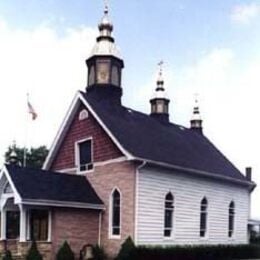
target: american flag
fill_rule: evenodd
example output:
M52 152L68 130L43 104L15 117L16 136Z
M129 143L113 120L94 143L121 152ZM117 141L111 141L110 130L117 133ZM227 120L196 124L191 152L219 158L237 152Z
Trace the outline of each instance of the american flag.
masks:
M27 101L28 109L29 114L31 114L32 118L32 120L35 120L37 117L38 116L35 110L29 101Z

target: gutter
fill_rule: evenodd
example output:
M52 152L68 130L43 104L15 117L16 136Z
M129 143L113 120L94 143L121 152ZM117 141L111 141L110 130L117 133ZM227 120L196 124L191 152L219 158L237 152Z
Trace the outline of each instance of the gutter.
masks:
M101 204L82 203L80 202L71 202L57 201L47 200L29 199L22 199L21 202L21 204L27 205L44 206L58 207L75 208L87 209L100 210L104 210L105 208L105 206Z

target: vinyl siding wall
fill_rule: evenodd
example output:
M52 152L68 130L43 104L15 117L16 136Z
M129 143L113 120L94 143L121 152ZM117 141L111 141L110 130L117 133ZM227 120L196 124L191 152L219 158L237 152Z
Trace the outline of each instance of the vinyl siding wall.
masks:
M138 191L137 199L136 244L150 244L154 245L159 244L163 245L172 244L227 244L225 243L240 244L247 243L247 224L249 213L249 202L250 196L248 190L245 188L231 184L227 184L223 182L208 180L189 175L183 173L171 172L164 172L153 170L147 170L143 169L139 172L137 181ZM164 203L165 195L170 191L174 196L174 229L172 238L163 238L164 224ZM207 236L203 238L199 237L200 219L200 203L204 196L208 201ZM232 238L228 238L228 214L229 204L233 200L235 204L235 230Z

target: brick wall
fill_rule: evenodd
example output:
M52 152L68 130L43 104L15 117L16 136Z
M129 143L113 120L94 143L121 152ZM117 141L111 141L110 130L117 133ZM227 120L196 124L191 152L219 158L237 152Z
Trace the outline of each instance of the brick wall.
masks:
M93 148L94 153L93 158L94 162L104 161L117 158L122 156L122 154L95 119L90 113L88 118L84 120L80 120L78 119L80 111L86 107L82 104L81 104L70 126L64 139L50 168L52 170L59 170L73 168L75 167L75 142L89 137L93 138Z
M121 162L119 163L113 163L103 166L95 167L95 171L87 174L87 177L95 189L97 193L104 203L106 208L105 212L103 213L102 224L102 230L101 243L107 253L111 256L115 256L120 248L122 242L130 235L134 240L135 216L135 167L133 163L129 162ZM121 213L121 239L109 239L109 199L112 192L115 187L119 188L121 193L121 206L122 204Z
M52 220L52 240L53 250L52 255L55 256L57 251L66 239L67 241L76 255L79 256L79 253L83 246L87 244L91 244L95 245L98 243L99 225L99 211L95 210L66 209L58 208L53 211Z

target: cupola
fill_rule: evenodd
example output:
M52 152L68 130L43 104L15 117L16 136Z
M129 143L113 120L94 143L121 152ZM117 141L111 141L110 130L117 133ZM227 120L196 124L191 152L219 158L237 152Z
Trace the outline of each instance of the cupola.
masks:
M196 131L201 134L203 133L203 129L202 125L203 121L201 118L200 112L199 109L199 105L197 97L195 99L195 104L193 108L192 119L191 117L190 124L190 128Z
M19 161L18 156L16 152L16 143L17 142L13 141L13 146L12 144L11 151L9 157L9 163L13 165L19 165L19 167L21 163Z
M157 85L154 94L153 98L150 100L151 108L151 113L150 115L155 118L162 122L169 122L169 104L170 100L167 97L164 86L163 72L162 69L163 62L161 62L157 65L159 65L159 71L158 78L156 83Z
M122 71L124 64L114 39L112 35L113 28L113 24L110 20L109 13L107 4L105 5L104 14L98 26L99 31L99 35L96 40L96 43L92 51L90 57L86 61L88 69L88 75L87 92L92 92L90 91L98 92L99 95L112 96L120 99L122 92L121 85L122 75Z

